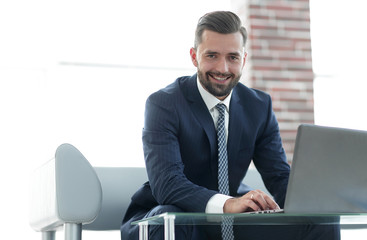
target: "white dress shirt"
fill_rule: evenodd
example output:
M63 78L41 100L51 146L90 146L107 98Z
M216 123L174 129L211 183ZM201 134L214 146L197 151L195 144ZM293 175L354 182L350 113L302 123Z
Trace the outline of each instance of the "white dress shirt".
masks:
M215 127L217 128L217 122L219 117L219 113L215 106L219 103L223 103L226 107L225 116L225 120L226 138L228 141L228 134L229 112L229 108L232 91L230 93L226 98L222 101L218 99L214 96L204 89L199 81L199 79L197 79L197 83L198 89L213 119ZM223 213L223 209L225 201L233 197L226 195L220 194L216 194L208 201L205 212L208 213Z

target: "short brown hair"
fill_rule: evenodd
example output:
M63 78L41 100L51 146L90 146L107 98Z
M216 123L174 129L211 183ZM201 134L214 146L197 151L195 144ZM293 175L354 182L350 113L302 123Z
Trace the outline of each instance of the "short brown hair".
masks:
M202 41L202 35L205 30L210 30L218 33L225 34L240 32L243 38L243 46L245 46L247 39L247 33L246 29L242 25L240 18L234 13L229 11L217 11L211 12L206 14L199 19L196 30L195 35L195 39L194 46L195 50Z

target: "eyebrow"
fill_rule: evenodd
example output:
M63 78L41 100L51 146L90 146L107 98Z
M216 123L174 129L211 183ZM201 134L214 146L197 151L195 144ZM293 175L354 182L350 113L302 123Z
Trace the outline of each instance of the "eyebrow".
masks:
M219 54L219 53L214 51L208 50L204 53L207 54Z
M219 54L219 52L209 50L204 53L206 54ZM231 52L227 55L237 56L241 56L241 54L237 52Z
M232 52L234 53L229 53L229 55L235 56L239 56L237 57L241 56L241 54L237 52Z

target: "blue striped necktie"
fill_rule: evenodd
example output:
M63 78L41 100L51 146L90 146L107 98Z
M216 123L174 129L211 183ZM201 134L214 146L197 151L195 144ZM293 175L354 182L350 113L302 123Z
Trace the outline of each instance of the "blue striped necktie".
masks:
M228 169L228 163L226 138L225 121L225 114L226 108L224 104L220 103L215 106L219 112L219 117L217 123L217 127L218 149L218 183L219 193L229 195ZM222 227L222 240L234 240L233 229L233 219L225 217L222 222L221 229Z

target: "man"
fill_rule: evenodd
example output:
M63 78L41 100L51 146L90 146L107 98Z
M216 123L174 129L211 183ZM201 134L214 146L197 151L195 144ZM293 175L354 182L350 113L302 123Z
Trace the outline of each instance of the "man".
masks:
M260 91L248 88L239 82L246 59L245 45L247 37L246 31L237 15L233 13L219 11L204 15L199 21L197 26L194 47L190 51L192 61L197 70L195 76L178 78L175 82L150 96L146 103L145 121L143 133L143 146L149 181L140 188L132 198L131 204L125 216L121 230L122 239L138 239L138 227L130 225L132 221L166 212L238 213L257 210L276 209L283 206L290 168L286 161L286 157L282 145L277 121L273 112L270 96ZM287 233L290 240L302 235L298 229L279 227L264 227L234 226L230 231L237 239L256 238L263 234L264 239L269 239L279 232L279 239L286 239L281 233ZM222 239L223 227L183 226L176 228L176 239ZM241 183L252 159L261 175L267 188L274 198L259 190L251 190ZM149 239L163 239L163 227L151 226L149 230ZM224 176L223 167L217 164L223 160L223 149L217 150L220 142L226 145ZM217 137L220 128L225 130L221 141ZM222 178L228 190L221 190L223 182ZM294 231L297 236L288 233ZM222 104L220 108L217 104Z

